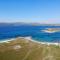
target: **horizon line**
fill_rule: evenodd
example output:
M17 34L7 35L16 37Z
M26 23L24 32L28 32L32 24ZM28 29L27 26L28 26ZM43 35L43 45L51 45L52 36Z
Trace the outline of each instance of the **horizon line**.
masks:
M46 23L34 22L22 22L18 21L20 22L0 22L1 23L21 23L32 24L60 24L60 23Z

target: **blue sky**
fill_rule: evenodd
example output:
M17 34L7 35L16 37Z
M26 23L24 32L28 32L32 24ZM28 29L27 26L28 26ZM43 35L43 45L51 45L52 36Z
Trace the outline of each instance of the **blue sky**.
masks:
M33 22L46 23L60 23L60 0L0 0L0 22Z

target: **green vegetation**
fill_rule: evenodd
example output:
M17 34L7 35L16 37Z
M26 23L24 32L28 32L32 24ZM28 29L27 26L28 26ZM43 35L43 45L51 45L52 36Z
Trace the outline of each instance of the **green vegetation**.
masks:
M60 47L59 46L51 45L50 46L44 45L37 43L27 40L19 38L14 41L9 42L11 43L0 43L0 60L60 60ZM16 47L18 48L15 47L15 46L21 46L21 48Z

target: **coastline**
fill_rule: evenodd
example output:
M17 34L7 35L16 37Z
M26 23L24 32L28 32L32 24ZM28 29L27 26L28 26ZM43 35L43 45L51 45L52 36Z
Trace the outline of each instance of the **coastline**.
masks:
M21 38L29 40L33 42L45 45L54 45L58 46L59 45L60 47L60 43L56 43L48 42L42 42L35 40L33 40L30 36L28 37L19 37L17 38ZM11 41L16 40L16 38L10 38L12 39L8 39L0 41L0 43L9 43Z
M48 45L56 45L56 46L60 45L60 43L56 43L48 42L42 42L35 40L34 40L30 37L25 37L25 39L29 40L36 43Z
M9 43L11 41L16 40L16 38L8 38L10 39L1 40L0 43ZM20 38L26 38L24 37L17 37Z
M13 38L9 39L1 40L0 43L9 43L11 41L15 40L17 38Z

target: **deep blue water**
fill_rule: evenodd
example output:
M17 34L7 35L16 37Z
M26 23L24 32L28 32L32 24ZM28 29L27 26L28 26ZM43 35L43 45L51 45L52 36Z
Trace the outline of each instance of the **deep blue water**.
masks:
M20 37L31 36L33 40L34 39L38 41L49 42L59 42L60 40L60 32L50 33L43 32L40 30L43 30L47 28L60 28L60 26L0 26L0 40L1 40L5 39L3 40L11 38Z

